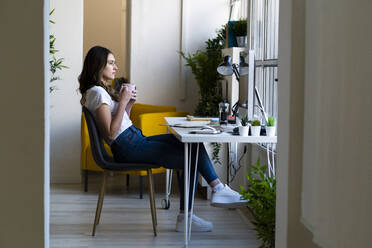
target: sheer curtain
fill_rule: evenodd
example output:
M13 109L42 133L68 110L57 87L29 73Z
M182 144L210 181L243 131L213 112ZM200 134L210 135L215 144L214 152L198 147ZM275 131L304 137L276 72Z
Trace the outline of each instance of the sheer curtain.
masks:
M230 20L233 21L247 18L248 4L248 0L230 0L230 2L232 6L231 12L231 16Z

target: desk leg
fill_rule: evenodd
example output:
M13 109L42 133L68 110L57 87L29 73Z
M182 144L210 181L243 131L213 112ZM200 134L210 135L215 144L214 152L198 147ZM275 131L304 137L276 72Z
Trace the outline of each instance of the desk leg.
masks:
M191 200L191 205L190 216L194 215L193 214L194 196L196 189L196 183L197 167L198 163L199 147L199 143L197 143L195 162L194 176L192 182L191 181L190 186L192 185L193 188ZM189 241L191 238L191 232L192 216L189 225ZM190 175L192 175L191 170L190 168ZM192 151L192 146L191 149ZM191 162L190 160L189 162ZM191 155L191 152L190 153ZM191 158L190 159L191 161ZM191 169L191 166L190 167Z
M188 245L188 203L189 205L188 201L189 197L188 198L189 192L189 169L188 152L188 148L189 144L185 142L184 147L184 209L185 213L184 214L185 218L184 225L184 244L186 248Z
M227 164L226 169L227 167L226 176L226 185L230 186L229 185L230 181L229 173L230 175L230 143L228 143L227 146Z
M171 192L172 178L172 174L173 170L171 169L166 169L166 185L165 202L164 209L169 209L170 205L170 199L169 199ZM166 129L166 133L169 134L169 128L167 125Z

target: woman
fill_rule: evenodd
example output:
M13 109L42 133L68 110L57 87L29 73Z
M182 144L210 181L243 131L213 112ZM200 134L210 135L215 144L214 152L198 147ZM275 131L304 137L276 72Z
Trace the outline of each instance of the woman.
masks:
M88 51L84 62L83 69L79 77L80 91L82 95L81 104L87 107L93 115L101 129L112 150L115 160L122 162L149 163L157 164L169 169L183 169L184 153L183 144L176 139L173 135L168 134L145 137L140 130L133 126L129 117L131 109L136 100L136 89L131 90L128 85L121 86L118 93L111 88L110 83L115 77L115 74L118 69L115 63L114 55L108 49L99 46L95 46ZM245 201L241 199L239 194L221 183L216 174L203 145L199 145L198 170L212 188L212 196L211 205L230 208L240 206L244 206ZM176 227L176 231L183 231L184 225L184 200L183 177L179 180L180 196L180 212L177 218ZM213 227L212 223L193 215L192 218L192 230L201 232L204 231L212 231ZM192 154L196 154L196 145L192 149ZM190 195L193 191L191 188Z

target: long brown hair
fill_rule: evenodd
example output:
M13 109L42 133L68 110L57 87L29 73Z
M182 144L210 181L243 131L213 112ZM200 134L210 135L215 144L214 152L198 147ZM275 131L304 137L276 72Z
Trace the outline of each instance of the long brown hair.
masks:
M94 86L101 86L106 90L113 100L119 101L118 95L112 87L107 85L101 81L102 74L105 67L107 63L107 59L108 55L113 53L109 49L99 46L93 46L88 52L85 58L82 71L78 78L79 84L79 90L82 95L81 104L85 103L85 92L89 89Z

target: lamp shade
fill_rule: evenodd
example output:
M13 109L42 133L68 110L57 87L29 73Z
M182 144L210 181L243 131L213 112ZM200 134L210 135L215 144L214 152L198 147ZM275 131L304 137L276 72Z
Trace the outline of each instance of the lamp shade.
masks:
M239 71L240 75L248 75L248 71L249 69L248 65L245 61L243 56L240 56Z
M225 56L224 58L224 62L221 63L217 68L218 73L225 76L228 76L233 74L233 69L231 63L231 57L229 56Z

